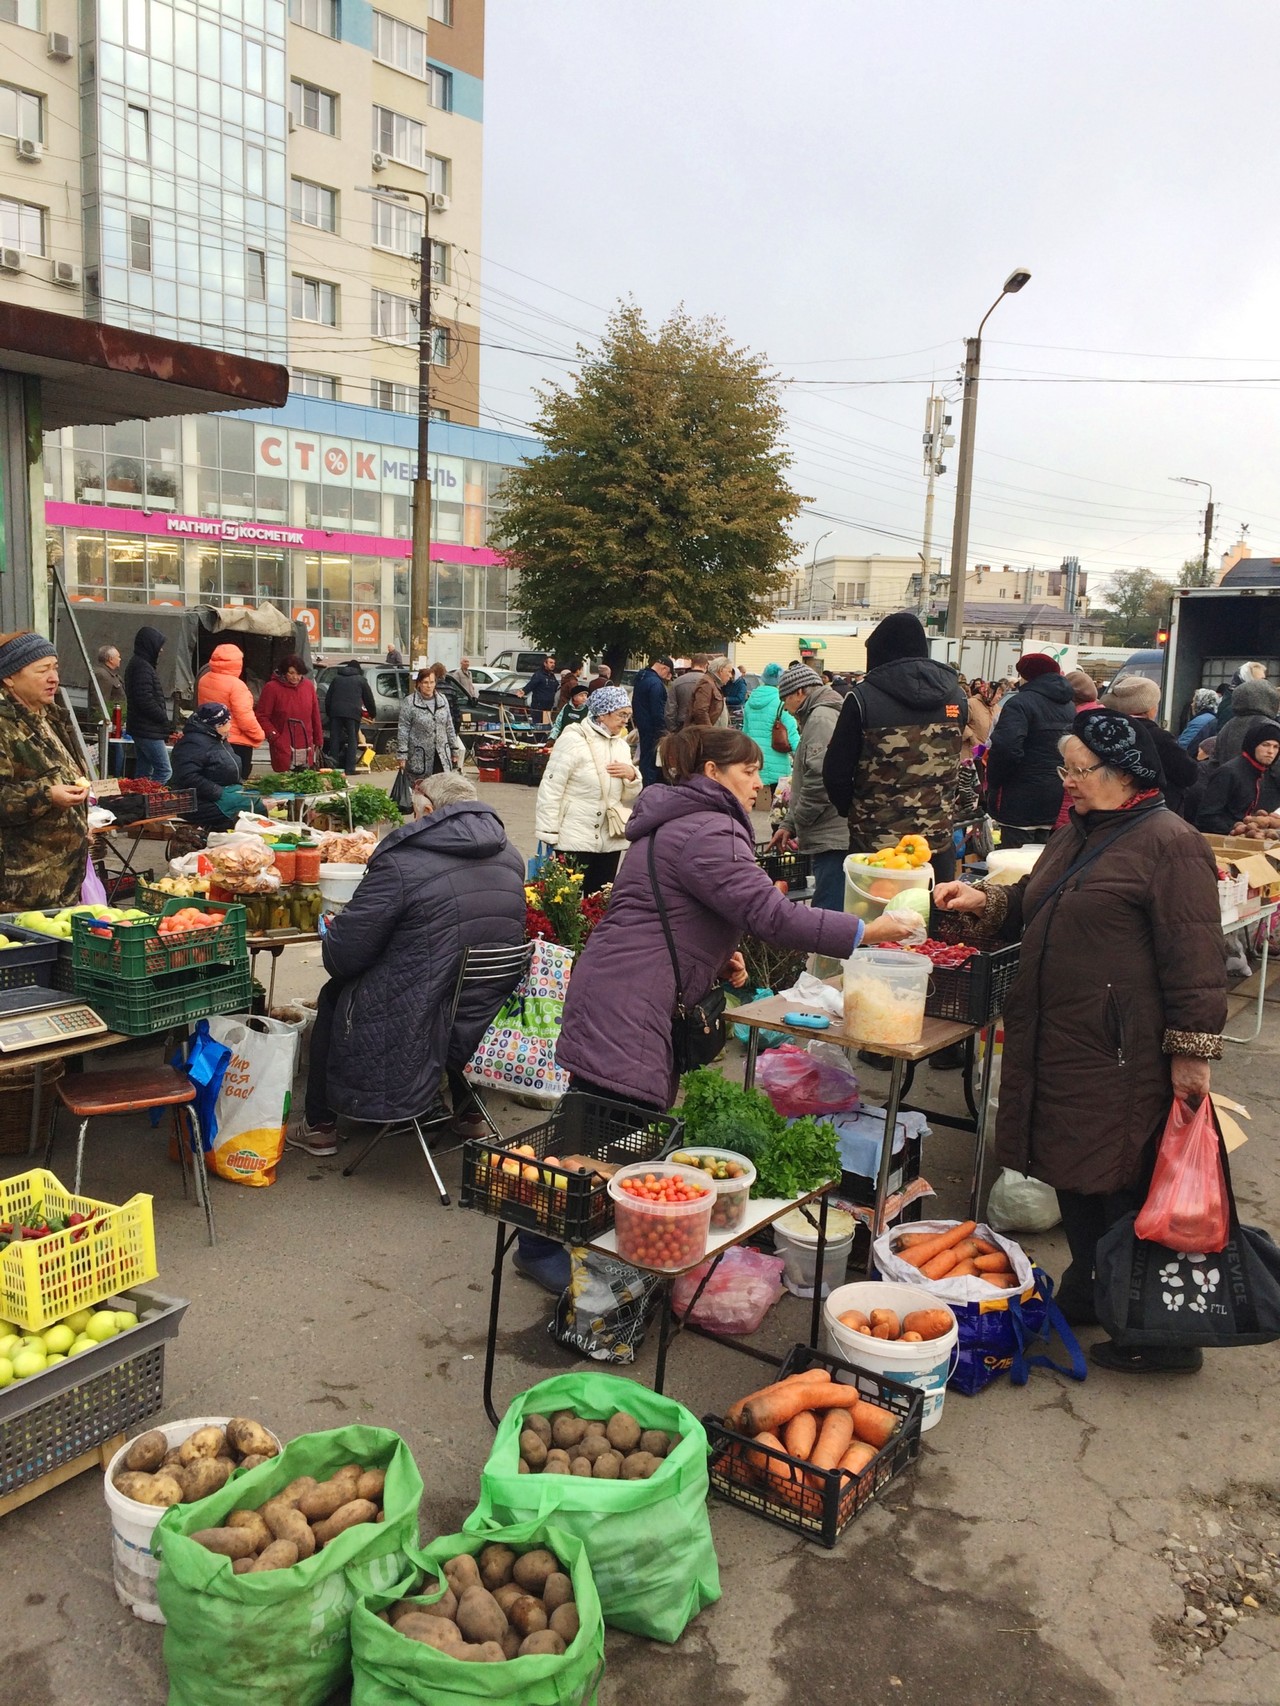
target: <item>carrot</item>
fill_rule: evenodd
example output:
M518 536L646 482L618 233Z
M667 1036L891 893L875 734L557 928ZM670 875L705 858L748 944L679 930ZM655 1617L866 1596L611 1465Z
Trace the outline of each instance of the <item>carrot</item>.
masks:
M980 1254L989 1255L1004 1254L1000 1247L989 1240L982 1238L976 1237L972 1240L978 1247Z
M758 1475L765 1476L782 1467L778 1465L761 1450L746 1448L743 1453L744 1459ZM756 1437L756 1445L768 1448L786 1455L786 1448L781 1439L770 1433L764 1433Z
M955 1323L952 1313L947 1307L937 1307L929 1309L910 1312L903 1320L904 1331L919 1333L923 1339L928 1340L941 1337L951 1331Z
M996 1289L1003 1290L1011 1290L1019 1284L1017 1277L1011 1270L1003 1272L983 1272L980 1276L986 1283Z
M851 1410L830 1410L824 1419L817 1443L809 1458L815 1469L830 1470L836 1467L851 1445L854 1431L854 1418Z
M1008 1268L1009 1258L1002 1249L992 1254L981 1254L975 1258L975 1267L981 1272L997 1272L1004 1271Z
M933 1257L961 1243L976 1230L976 1221L968 1220L957 1224L946 1232L932 1236L911 1247L902 1258L911 1265L920 1268Z
M858 1391L854 1386L829 1382L827 1384L808 1387L798 1386L752 1399L747 1405L742 1418L742 1432L758 1437L762 1433L776 1433L803 1410L824 1410L836 1408L854 1408L860 1401Z
M978 1275L978 1270L972 1260L958 1261L950 1271L948 1278L973 1277Z
M739 1429L746 1406L753 1401L770 1395L780 1390L785 1391L796 1385L809 1383L814 1384L829 1383L832 1378L828 1370L818 1368L785 1377L782 1381L773 1384L745 1396L730 1407L725 1416L725 1425L734 1430Z
M978 1246L978 1240L970 1237L954 1247L958 1260L975 1259L981 1252Z
M855 1440L849 1447L837 1466L840 1471L856 1475L869 1466L877 1454L877 1448L861 1440Z
M788 1455L805 1460L810 1460L818 1434L817 1419L812 1411L806 1409L786 1423L782 1431L782 1436Z
M951 1272L957 1264L958 1258L955 1250L945 1249L922 1264L920 1270L925 1277L932 1279L941 1279Z
M877 1406L863 1401L856 1406L853 1412L853 1432L855 1437L878 1450L887 1444L898 1429L898 1420L892 1413Z
M926 1233L911 1233L902 1235L894 1246L895 1252L899 1254L906 1250L931 1241L935 1235Z

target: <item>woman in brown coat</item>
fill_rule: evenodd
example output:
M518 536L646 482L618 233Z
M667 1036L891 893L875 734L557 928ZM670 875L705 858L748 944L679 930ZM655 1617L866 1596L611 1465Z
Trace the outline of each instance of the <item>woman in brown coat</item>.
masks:
M1065 1313L1078 1324L1097 1322L1093 1307L1094 1258L1099 1238L1144 1199L1158 1140L1174 1096L1197 1099L1209 1091L1210 1060L1221 1057L1226 991L1215 865L1203 837L1164 805L1158 758L1142 726L1106 710L1082 713L1062 743L1064 784L1074 806L1067 824L1055 832L1031 874L1012 887L941 884L933 893L940 908L981 914L985 927L1022 943L1020 967L1005 1010L1005 1040L995 1146L997 1162L1042 1179L1057 1191L1072 1261L1058 1290ZM1199 1368L1200 1351L1129 1349L1106 1340L1092 1347L1092 1359L1104 1367L1135 1372Z

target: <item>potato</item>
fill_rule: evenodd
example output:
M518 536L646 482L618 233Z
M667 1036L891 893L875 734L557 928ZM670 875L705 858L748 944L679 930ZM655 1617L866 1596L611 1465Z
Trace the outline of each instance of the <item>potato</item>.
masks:
M373 1521L378 1514L377 1508L370 1500L354 1499L343 1505L330 1517L312 1525L317 1548L321 1547L351 1527Z
M482 1586L478 1566L474 1557L469 1554L460 1554L445 1563L444 1572L449 1585L460 1600L466 1588Z
M546 1628L548 1624L548 1616L540 1600L526 1592L510 1606L506 1613L510 1625L523 1637Z
M474 1645L465 1643L450 1649L451 1656L469 1662L504 1662L507 1656L500 1641L488 1641L483 1643Z
M254 1455L269 1459L278 1454L280 1448L266 1428L257 1421L245 1418L234 1418L227 1423L225 1432L227 1443L239 1458Z
M573 1603L573 1591L571 1581L568 1575L561 1571L555 1571L546 1577L542 1591L542 1602L549 1616L563 1603Z
M557 1449L549 1451L543 1468L545 1473L554 1474L568 1474L570 1469L570 1462L567 1452Z
M509 1628L502 1637L500 1642L506 1659L513 1659L519 1655L522 1638L514 1628Z
M221 1489L229 1479L236 1465L231 1459L215 1457L204 1457L177 1469L175 1473L181 1484L183 1498L189 1502L195 1502Z
M299 1550L294 1542L286 1539L274 1541L259 1554L253 1569L257 1572L290 1567L299 1561Z
M254 1551L261 1552L274 1543L274 1536L259 1511L239 1509L232 1512L226 1519L226 1526L236 1528L245 1528L254 1538Z
M151 1473L126 1471L117 1474L114 1483L116 1490L125 1497L142 1504L151 1505L164 1502L171 1504L178 1502L181 1497L181 1487L177 1499L159 1500L154 1496L157 1476ZM164 1481L169 1482L174 1479L166 1475Z
M510 1547L494 1543L483 1547L477 1558L482 1585L491 1592L511 1581L516 1554Z
M513 1569L513 1580L531 1594L540 1597L547 1577L561 1570L559 1562L549 1550L540 1548L529 1551L517 1559Z
M456 1621L465 1638L474 1642L499 1641L508 1626L507 1616L490 1593L481 1586L472 1586L465 1591L459 1601Z
M890 1340L897 1340L901 1331L901 1326L897 1312L890 1309L872 1309L869 1318L873 1336Z
M624 1459L621 1469L621 1478L625 1480L647 1479L656 1471L660 1463L659 1459L644 1451L633 1451Z
M373 1501L379 1501L383 1496L385 1485L386 1473L385 1469L367 1469L357 1480L355 1496Z
M540 1435L526 1428L520 1435L519 1444L520 1454L534 1471L544 1467L548 1454L548 1447Z
M566 1642L558 1633L548 1628L532 1632L521 1642L517 1656L538 1655L536 1654L560 1656L566 1651Z
M577 1637L580 1625L579 1613L574 1602L566 1602L555 1609L551 1616L549 1626L551 1630L562 1638L567 1646Z
M319 1521L330 1517L343 1506L356 1498L356 1490L360 1477L359 1472L354 1473L348 1468L344 1468L329 1479L304 1492L297 1502L297 1508L310 1522Z
M270 1460L267 1456L260 1454L252 1454L241 1459L239 1466L247 1470L254 1468L265 1462Z
M644 1430L640 1437L639 1446L641 1450L647 1452L657 1458L663 1458L667 1455L670 1448L670 1442L667 1434L663 1429Z
M186 1492L185 1478L169 1471L163 1469L156 1472L153 1481L151 1503L156 1504L171 1505L182 1501L190 1496Z
M180 1461L180 1453L178 1447L173 1447L167 1451L160 1465L160 1468L167 1469L178 1465Z
M586 1423L586 1437L599 1437L603 1439L607 1437L607 1423L603 1420L591 1420Z
M290 1506L276 1506L270 1501L262 1510L262 1514L274 1538L292 1541L297 1548L300 1560L312 1556L320 1544L317 1535L300 1512Z
M582 1419L567 1413L554 1422L552 1432L555 1445L563 1449L568 1449L577 1445L585 1435L586 1423Z
M570 1466L570 1474L583 1477L590 1478L593 1473L593 1461L585 1457L579 1456L572 1460Z
M610 1449L597 1458L593 1466L593 1476L596 1478L619 1479L623 1460L620 1454Z
M256 1558L251 1555L232 1561L232 1572L237 1575L251 1573L255 1566Z
M153 1473L161 1467L169 1450L164 1433L157 1428L138 1436L130 1445L123 1460L123 1467L130 1471Z
M217 1527L194 1531L189 1538L214 1553L236 1560L251 1557L254 1551L250 1532L242 1528Z
M533 1432L542 1440L545 1446L549 1446L552 1442L552 1425L548 1418L535 1412L524 1418L523 1431Z
M443 1619L426 1617L419 1613L410 1613L398 1619L393 1625L397 1633L443 1652L453 1652L464 1642L461 1632L453 1622Z
M456 1622L458 1596L446 1585L440 1598L427 1605L418 1605L414 1608L428 1615Z
M612 1449L609 1445L607 1438L602 1434L585 1436L579 1446L575 1448L575 1459L584 1458L593 1465L597 1459L606 1452Z
M518 1463L518 1473L522 1475L526 1475L532 1472L528 1463L522 1456Z
M305 1491L318 1485L316 1478L308 1475L304 1475L296 1478L278 1493L274 1497L295 1506Z
M508 1582L497 1589L494 1593L494 1598L505 1614L515 1601L525 1596L526 1590L516 1583Z
M224 1431L219 1427L209 1425L198 1429L179 1446L179 1462L183 1465L191 1464L201 1458L215 1458L227 1443Z
M606 1431L610 1445L625 1456L636 1449L639 1443L641 1430L634 1418L625 1412L619 1411L610 1418Z
M570 1409L563 1409L552 1412L549 1418L550 1424L554 1433L554 1428L557 1421L563 1418L577 1419L577 1413Z

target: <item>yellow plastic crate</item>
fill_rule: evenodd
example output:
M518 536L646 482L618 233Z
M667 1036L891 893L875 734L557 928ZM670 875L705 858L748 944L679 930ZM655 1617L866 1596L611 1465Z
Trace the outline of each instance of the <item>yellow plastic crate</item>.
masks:
M0 1252L0 1317L28 1331L38 1331L72 1313L156 1278L157 1270L151 1195L137 1194L121 1207L70 1194L51 1172L37 1169L0 1181L0 1223L11 1223L32 1209L51 1217L78 1212L95 1218L89 1224L10 1245Z

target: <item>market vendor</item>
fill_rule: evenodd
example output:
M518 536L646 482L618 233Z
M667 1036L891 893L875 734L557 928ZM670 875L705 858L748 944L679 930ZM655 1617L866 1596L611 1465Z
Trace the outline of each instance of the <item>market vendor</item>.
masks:
M333 1156L338 1146L337 1118L383 1123L435 1117L442 1109L441 1080L449 1074L457 1135L475 1136L477 1123L459 1103L467 1095L462 1071L511 988L510 983L468 984L451 1031L447 1019L462 954L468 946L514 946L525 940L524 862L492 808L477 799L474 784L457 772L436 772L415 783L415 807L425 815L386 836L374 853L352 899L332 923L321 952L329 980L321 989L311 1043L304 1120L287 1141L315 1156Z
M57 701L60 682L56 649L46 638L28 630L0 635L0 910L11 911L72 904L78 900L85 876L88 845L87 808L89 792L70 717Z
M197 803L195 810L181 814L185 821L212 830L230 830L235 820L221 808L226 788L238 788L241 781L240 763L227 742L232 722L230 708L218 702L210 702L202 705L188 718L182 736L172 750L172 789L195 792Z

